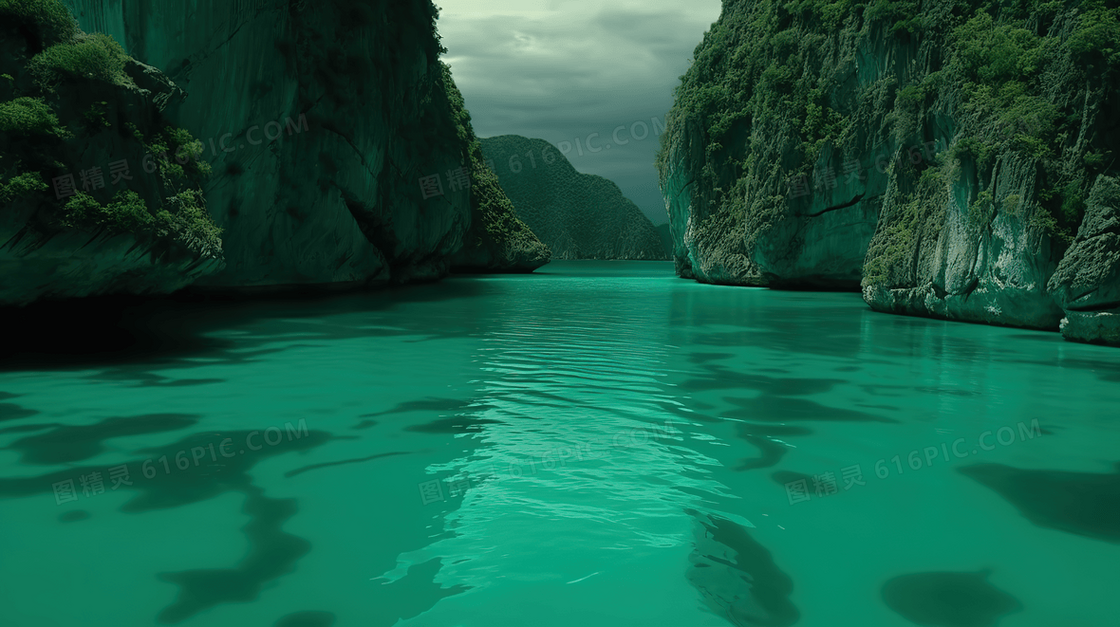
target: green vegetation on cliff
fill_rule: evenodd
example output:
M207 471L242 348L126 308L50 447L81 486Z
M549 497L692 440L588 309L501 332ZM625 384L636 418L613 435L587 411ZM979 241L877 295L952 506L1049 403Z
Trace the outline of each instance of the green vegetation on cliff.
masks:
M719 282L848 286L862 280L865 298L877 309L1055 329L1061 312L1045 291L1046 280L1083 223L1090 184L1100 175L1115 174L1120 131L1114 122L1120 103L1120 2L1113 0L1052 1L1024 0L886 1L725 0L720 19L705 36L677 90L656 162L669 208L679 273Z
M72 41L79 33L78 24L71 12L57 0L0 0L0 15L16 28L29 34L34 38L28 42L34 53L58 43Z
M118 43L105 34L82 34L70 12L58 0L0 0L0 37L5 45L0 56L0 72L6 85L0 109L0 195L5 201L4 211L31 210L31 224L46 233L63 229L104 229L148 239L169 238L191 249L220 255L220 232L206 211L198 185L209 172L209 165L199 159L203 146L186 131L166 124L144 90L140 91L124 69L131 62Z
M47 190L49 187L42 179L40 175L36 173L25 173L11 178L7 181L0 184L0 203L8 203L20 198Z
M711 189L738 179L757 159L758 150L744 141L756 124L790 127L797 142L784 146L780 161L792 174L809 172L825 144L839 147L854 140L854 125L862 121L838 89L832 68L859 61L856 48L839 49L833 29L844 29L839 39L880 30L900 39L907 52L919 52L923 39L939 37L938 59L925 59L909 77L888 76L886 94L861 94L878 99L897 146L920 138L940 92L949 85L961 98L952 115L971 118L981 135L962 137L953 155L975 157L982 173L990 170L995 156L1011 147L1039 158L1050 167L1076 139L1081 120L1077 101L1054 103L1047 91L1074 77L1098 86L1115 80L1120 61L1120 7L1102 0L1076 3L1079 10L1063 16L1068 24L1053 23L1063 3L1041 1L924 3L916 2L801 1L779 2L725 1L724 13L697 48L694 61L675 92L675 102L656 162L663 178L667 175L669 151L689 119L703 122L705 160L693 164L696 173ZM1065 230L1076 226L1078 198L1084 195L1084 176L1039 191L1055 202L1047 203ZM1106 148L1081 155L1089 170L1100 170L1111 157ZM929 7L933 3L952 7L948 12Z
M14 135L20 134L35 135L47 135L64 138L68 136L69 132L59 124L58 118L50 107L39 98L19 97L7 102L0 102L0 132L10 133Z
M119 44L110 36L100 33L76 35L72 40L59 43L47 48L32 59L29 69L43 85L49 88L69 78L81 78L101 80L108 83L126 85L129 79L124 75L124 67L128 58Z

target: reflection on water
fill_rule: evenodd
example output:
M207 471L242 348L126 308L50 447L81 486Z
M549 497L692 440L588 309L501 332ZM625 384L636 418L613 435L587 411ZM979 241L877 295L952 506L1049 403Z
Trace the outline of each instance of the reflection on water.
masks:
M469 589L476 598L458 604L449 599L415 624L447 624L490 603L504 608L502 617L488 617L489 624L567 624L570 620L557 604L580 583L581 594L609 600L628 593L631 569L653 569L670 583L681 576L680 558L691 550L691 511L710 511L720 500L734 498L707 470L719 462L684 444L692 423L665 409L688 402L676 386L666 381L674 369L666 331L657 323L664 314L642 301L642 291L599 279L578 286L583 298L570 298L568 285L546 285L503 307L501 318L483 334L473 359L479 378L479 396L454 414L417 429L432 431L434 425L467 425L454 431L475 444L468 455L428 468L432 475L444 478L450 491L463 492L461 505L445 518L450 534L423 549L402 555L398 567L381 578L390 583L404 576L411 567L438 557L445 563L436 581ZM683 619L693 613L698 596L687 588L670 586L687 614L675 613ZM652 603L648 620L665 620L664 610ZM586 310L587 298L603 305L595 312ZM751 524L734 513L719 514ZM520 600L512 609L506 601L512 596ZM559 613L541 612L552 604Z
M313 299L100 301L102 317L72 321L66 309L31 309L0 367L0 587L7 625L78 625L97 615L111 624L478 627L571 625L800 626L1000 625L1004 627L1112 626L1120 606L1112 593L1120 554L1116 454L1120 359L1114 350L1056 342L1048 334L875 314L854 294L809 294L698 285L670 277L671 263L558 262L532 275L456 278L439 284ZM240 446L302 419L309 428L303 437L259 449ZM994 434L1037 419L1040 429L1006 444ZM133 467L128 485L110 480L109 468ZM228 438L238 444L230 457L207 450ZM60 499L57 485L74 482L70 498ZM58 328L58 344L42 344Z
M694 514L697 519L698 533L695 540L696 551L692 557L693 567L688 573L689 580L703 593L705 600L714 611L735 625L767 625L782 627L795 624L801 615L789 598L794 588L792 579L775 564L769 551L753 539L742 526L717 516Z

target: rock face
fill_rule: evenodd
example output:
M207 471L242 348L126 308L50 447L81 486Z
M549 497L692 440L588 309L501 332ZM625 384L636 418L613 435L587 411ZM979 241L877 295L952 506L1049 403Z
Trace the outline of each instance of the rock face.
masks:
M126 57L112 39L82 33L64 7L54 1L0 3L0 305L24 305L42 298L69 298L116 292L167 293L223 269L220 235L206 213L200 185L207 173L195 163L181 165L151 156L165 150L175 151L196 144L189 134L168 124L161 111L183 97L183 93L155 69Z
M1101 176L1095 181L1088 198L1084 220L1074 242L1049 280L1048 289L1056 302L1065 310L1066 318L1062 321L1061 330L1066 339L1114 345L1120 345L1120 184L1115 177Z
M65 0L84 28L107 33L122 43L127 53L163 71L189 95L180 105L168 108L170 118L202 140L201 158L214 170L204 189L211 215L224 232L226 266L221 272L201 278L196 285L215 289L317 284L370 284L435 279L448 273L452 255L461 249L472 220L471 172L447 87L435 27L436 9L429 0L334 0L326 2L263 0L205 0L189 3L155 0ZM499 255L490 265L503 268L508 262ZM527 267L525 259L515 259L509 265Z
M1001 9L995 19L977 2L803 3L796 12L774 3L727 1L720 19L697 48L693 65L682 78L657 161L669 215L678 275L715 283L860 290L874 310L959 320L1056 330L1064 307L1047 286L1082 221L1089 189L1099 174L1116 175L1112 152L1120 135L1115 119L1120 102L1120 9L1050 4ZM1099 272L1098 280L1117 280Z
M482 152L492 165L505 192L513 203L518 215L551 250L554 257L562 259L609 259L660 260L666 258L656 229L635 204L625 198L615 183L601 177L577 172L555 146L544 140L511 135L481 139Z

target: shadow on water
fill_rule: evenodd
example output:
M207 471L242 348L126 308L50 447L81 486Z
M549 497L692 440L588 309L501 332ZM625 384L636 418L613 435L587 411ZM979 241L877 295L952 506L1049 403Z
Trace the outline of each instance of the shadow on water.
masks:
M82 299L80 315L76 315L73 301L47 301L20 308L1 308L10 327L21 331L8 339L4 356L0 361L0 372L85 370L99 367L112 368L93 376L100 379L135 380L138 385L194 385L212 382L203 379L171 381L149 371L157 369L198 365L193 356L230 363L245 363L282 349L264 348L280 336L290 342L409 335L432 337L461 337L468 327L450 317L446 325L432 325L432 319L415 320L408 316L393 317L392 328L372 325L378 314L403 304L426 302L437 303L481 295L487 288L486 282L446 280L437 285L426 284L337 294L325 293L290 293L247 297L230 294L179 293L161 297L93 297ZM252 327L253 331L232 339L211 336L214 332Z
M1120 464L1116 464L1116 473L1104 474L1049 470L1024 470L1000 464L978 464L959 468L959 472L995 491L1019 510L1022 515L1038 526L1107 542L1120 543Z
M98 455L105 450L104 441L112 438L170 432L190 427L197 423L201 417L197 415L168 413L164 414L150 414L132 417L109 418L96 424L76 426L54 425L49 432L22 438L9 445L7 449L21 452L21 463L51 465L81 461Z
M482 418L474 418L467 416L456 416L432 421L424 424L412 425L405 427L406 431L436 434L457 434L478 432L486 425L499 424L500 421Z
M181 590L175 602L161 611L156 618L160 623L169 624L177 623L222 603L255 601L259 595L264 584L293 571L298 560L310 551L311 542L282 531L282 525L299 511L295 499L273 499L265 497L259 488L248 489L244 512L251 520L243 529L249 541L249 553L236 568L218 569L201 569L159 574L156 578L178 585Z
M58 520L63 523L80 521L89 519L91 515L87 510L73 510L59 515Z
M137 488L142 493L122 506L121 512L134 513L179 507L211 499L231 491L250 491L255 489L250 472L255 465L271 457L292 453L302 453L321 446L337 438L321 431L311 431L296 439L289 438L275 446L264 446L259 435L255 441L261 448L255 451L245 448L253 431L199 432L167 445L137 451L148 455L144 459L159 460L165 456L172 461L180 451L192 452L201 449L205 452L200 464L181 471L171 463L155 466L156 476L149 482L140 481ZM140 468L143 462L137 461L135 467ZM222 442L232 442L223 447Z
M1021 610L1022 606L1016 598L997 588L987 581L990 571L982 571L977 573L961 572L932 572L903 575L890 580L882 587L882 597L888 607L914 624L933 627L995 627L1003 616Z
M42 413L37 410L26 408L14 403L0 403L0 422L12 420L16 420L30 417ZM5 394L4 396L0 396L0 398L12 398L16 395Z
M240 298L223 295L180 294L158 298L84 298L79 316L71 303L46 303L4 312L21 332L0 356L0 372L89 372L91 381L150 387L193 386L221 382L206 375L168 379L166 371L219 365L250 366L270 355L301 346L378 338L399 338L406 343L461 338L484 333L491 319L501 319L481 297L505 288L490 281L448 279L437 285L421 285L339 294L291 294ZM337 438L324 432L307 432L302 439L242 452L248 432L185 432L179 441L134 453L138 459L117 463L130 469L129 484L115 487L135 495L120 508L126 514L185 507L233 493L243 495L248 553L223 559L218 567L160 573L158 580L178 585L178 596L155 617L162 624L183 622L223 603L254 601L269 583L292 572L313 547L309 541L283 531L300 509L298 500L270 498L254 480L253 466L273 456L305 452ZM33 477L0 478L0 497L51 496L55 485L100 473L107 491L112 490L107 468L86 462L104 449L105 439L150 429L142 420L113 418L91 426L38 425L12 447L39 463L78 462L75 466ZM433 581L442 564L439 560L414 565L393 585L376 588L377 625L393 625L401 618L422 614L441 598L467 590L459 585L445 588ZM467 401L437 398L408 403L354 420L355 429L366 429L408 412L435 412L448 414L413 430L438 435L457 433L493 422L451 415L485 410ZM288 479L339 465L375 465L400 451L299 466L287 472ZM431 529L406 519L387 532L399 542L433 541ZM9 425L39 412L16 404L14 394L1 393L0 416ZM336 620L327 612L302 612L280 618L276 625L330 625ZM387 542L376 558L394 561L402 546ZM192 459L190 468L178 470L175 456L184 450ZM423 308L424 315L402 315L401 311L419 303L438 305ZM234 456L226 457L219 445L228 438L235 444ZM69 438L75 441L53 452L49 447ZM194 451L206 449L200 464L192 460ZM451 314L451 300L468 313ZM453 510L462 497L439 504ZM172 426L198 429L193 423ZM157 460L166 457L170 470Z
M821 378L777 377L735 371L721 365L702 364L705 376L688 380L681 384L682 388L690 392L701 392L728 389L740 390L745 389L759 391L759 396L753 398L733 397L724 397L724 401L740 407L723 414L728 417L748 420L781 421L841 421L894 423L896 420L861 411L823 406L816 402L798 397L830 393L836 386L848 383L842 379Z
M720 353L697 352L695 353L690 353L688 356L689 361L696 364L705 364L711 361L731 358L736 355L733 353L720 352Z
M136 387L184 387L222 383L226 382L226 379L217 378L175 379L150 373L142 373L114 370L105 370L90 376L90 380L107 382L130 381L135 383Z
M763 395L757 398L747 398L725 397L724 400L731 404L738 405L739 409L724 412L724 416L748 420L760 420L780 422L793 421L862 422L898 423L896 420L861 411L827 406L809 400L767 395Z
M440 418L425 423L411 424L403 428L405 431L435 434L457 434L477 432L485 425L498 423L500 421L473 417L474 414L479 414L493 408L491 405L462 400L438 398L430 398L421 400L403 402L388 410L363 415L362 417L375 417L416 412L425 414L436 413ZM354 429L369 428L364 423Z
M409 566L404 576L390 585L381 585L372 589L370 601L376 608L376 614L371 627L390 627L418 616L434 607L440 600L469 591L473 586L457 584L446 587L435 581L443 566L443 558L435 558Z
M778 464L790 448L776 436L808 436L814 433L812 429L775 423L798 422L868 422L897 423L897 420L857 409L826 406L804 397L831 393L836 387L849 383L845 379L778 376L763 373L780 373L786 371L773 368L759 368L736 370L722 364L708 363L716 359L725 359L730 353L693 353L700 358L689 357L698 367L700 374L681 383L681 388L691 393L700 393L724 390L753 390L759 393L754 397L723 397L723 401L735 408L720 413L721 420L729 418L739 421L738 436L759 450L758 457L742 459L735 469L742 471L772 467ZM712 422L692 412L678 414L685 418ZM756 340L761 343L770 342L771 338ZM887 409L870 405L867 409Z
M412 412L453 412L469 405L469 401L453 399L437 398L429 398L427 399L401 402L392 408L384 411L364 414L360 417L373 417Z
M703 365L706 375L703 379L690 379L681 384L685 389L695 392L725 389L752 389L776 396L803 396L830 392L835 386L847 383L844 379L782 377L774 377L733 370L721 365Z
M690 510L686 512L695 520L695 546L690 559L692 565L686 574L690 583L697 588L711 609L734 625L742 627L754 626L785 627L795 624L800 618L800 613L790 599L794 586L792 578L778 567L768 550L752 538L743 526L718 516Z
M37 431L41 431L57 427L64 426L59 423L43 423L39 424L35 424L21 425L0 429L0 434L17 433L24 433Z
M807 485L812 485L813 477L810 475L793 471L776 471L770 474L773 481L784 486L789 483L799 481L805 481Z
M262 489L254 485L250 471L259 463L273 456L310 451L337 438L321 431L289 434L287 438L271 446L250 438L251 431L197 432L170 444L138 451L147 456L118 465L129 469L123 482L110 488L140 492L120 508L123 513L132 514L175 508L209 500L228 493L239 492L246 496L244 512L251 520L243 529L250 547L247 555L235 568L194 570L159 574L158 579L181 586L177 600L158 614L158 621L165 624L180 622L220 603L253 601L265 584L294 570L296 562L310 551L310 542L282 531L282 525L299 511L295 499L274 499L266 497ZM35 477L0 478L0 498L52 494L56 484L97 474L109 490L111 477L105 477L106 467L94 466L70 468ZM79 449L68 454L75 459L84 459L105 438L123 431L118 423L106 421L78 437ZM186 452L191 463L184 468L178 461L179 454ZM66 521L85 518L76 512L64 514ZM188 425L195 419L185 416L172 417ZM153 425L141 422L146 430ZM256 451L252 442L258 442Z
M747 470L771 467L777 465L789 449L788 445L774 439L775 436L811 436L815 431L804 427L780 425L761 425L741 423L738 427L739 436L759 449L760 454L759 458L744 459L736 470Z

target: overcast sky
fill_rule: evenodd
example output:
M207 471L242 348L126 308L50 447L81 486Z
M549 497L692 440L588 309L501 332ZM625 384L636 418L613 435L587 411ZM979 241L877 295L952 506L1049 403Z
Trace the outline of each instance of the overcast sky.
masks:
M687 68L693 51L720 12L721 0L434 0L441 9L438 26L456 82L464 97L479 137L512 134L544 139L568 151L565 155L577 170L611 179L657 224L667 222L653 163L665 117L672 104L672 91Z

